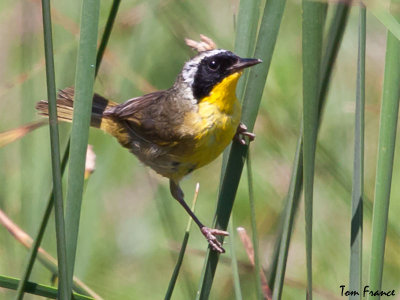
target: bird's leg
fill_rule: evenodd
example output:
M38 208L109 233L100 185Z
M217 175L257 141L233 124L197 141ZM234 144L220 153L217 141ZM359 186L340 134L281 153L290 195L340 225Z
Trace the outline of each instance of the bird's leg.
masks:
M255 138L255 134L247 131L247 127L245 124L241 123L240 123L237 129L236 133L233 139L243 145L247 144L246 143L244 136L246 136L248 137L250 142L254 140Z
M202 233L205 237L210 245L211 249L220 253L224 253L225 249L223 248L221 242L215 237L218 235L227 236L230 234L227 232L222 230L209 228L203 225L196 216L191 210L184 200L184 194L179 185L172 180L170 180L170 190L172 195L183 207L199 227Z

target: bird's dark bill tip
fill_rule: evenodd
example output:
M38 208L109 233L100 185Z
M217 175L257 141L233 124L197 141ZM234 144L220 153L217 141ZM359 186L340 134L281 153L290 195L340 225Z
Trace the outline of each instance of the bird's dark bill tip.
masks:
M236 63L232 65L229 69L232 73L241 71L242 70L249 67L253 66L262 62L262 60L261 59L249 58L239 58Z

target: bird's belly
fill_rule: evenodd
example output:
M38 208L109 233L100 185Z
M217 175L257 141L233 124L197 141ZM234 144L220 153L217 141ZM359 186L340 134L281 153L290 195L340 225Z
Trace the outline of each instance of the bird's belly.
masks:
M231 114L224 113L218 110L216 106L211 104L205 103L201 106L200 113L196 113L196 117L190 117L191 122L188 122L193 131L192 138L190 142L191 146L181 155L180 159L183 166L186 165L191 166L190 171L201 167L209 163L218 157L230 143L236 132L240 119L241 111L239 102L235 100L234 108ZM196 123L192 121L196 119Z

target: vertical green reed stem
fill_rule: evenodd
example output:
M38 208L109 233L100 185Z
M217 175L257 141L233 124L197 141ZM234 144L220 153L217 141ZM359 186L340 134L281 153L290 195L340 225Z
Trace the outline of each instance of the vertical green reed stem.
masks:
M51 146L53 189L55 208L56 233L57 239L57 255L59 263L58 273L59 279L59 287L58 291L60 299L65 300L69 299L71 288L68 279L65 228L63 206L62 183L62 178L60 162L59 137L58 132L56 97L56 90L54 66L54 59L52 39L52 30L50 8L50 0L42 0L43 29L44 31L44 43L46 67L47 92L49 107L49 118ZM28 264L32 265L26 269L23 279L19 282L17 293L17 299L22 299L26 282L32 271L33 261ZM46 214L49 214L49 210L46 210Z
M383 91L380 121L380 126L378 148L378 154L375 189L375 194L372 225L372 244L370 264L370 281L369 279L370 290L381 290L384 262L385 243L387 230L388 215L394 156L395 143L398 115L400 91L399 87L400 77L400 41L388 30ZM380 298L380 297L369 296L369 299Z
M351 249L350 256L350 267L349 290L358 291L362 291L362 248L363 226L363 218L364 162L364 121L365 99L365 61L366 39L366 10L364 5L360 2L359 21L358 61L357 68L357 79L356 102L355 128L354 157L352 200L351 239L350 245ZM352 295L348 298L354 300L361 299L361 294L359 295Z
M260 264L259 253L258 233L257 228L255 208L254 197L253 182L253 178L251 162L250 151L247 151L247 175L248 179L249 199L249 203L251 215L250 217L251 221L252 233L253 244L254 254L254 266L256 282L257 292L258 299L263 300L264 298L261 282L261 273L262 269Z
M275 300L281 299L285 274L287 260L295 213L298 207L302 188L303 170L303 141L302 137L303 129L303 125L301 125L300 135L298 139L290 183L289 185L289 189L284 210L284 218L283 223L282 236L279 240L279 244L278 253L274 255L274 262L276 259L276 269L272 269L270 281L269 283L272 288L273 285L273 292L272 299Z
M95 76L97 76L105 50L109 40L114 23L119 7L121 0L114 0L111 7L110 11L105 28L104 30L99 48L97 52L96 63Z
M79 47L78 51L75 83L74 110L71 134L70 157L66 209L66 220L67 236L66 234L69 283L69 286L71 286L76 254L80 215L84 182L85 161L88 139L90 120L92 107L93 87L95 75L96 51L100 0L85 0L82 5L82 9Z
M36 259L38 251L46 229L54 204L54 188L53 188L48 198L47 205L36 237L33 241L29 254L29 258L28 263L25 269L23 276L18 284L17 294L16 299L22 299L24 294L24 287L23 287L28 280L32 271L34 263ZM61 163L61 176L63 175L66 168L67 163L69 154L69 142L65 149L62 162ZM60 264L60 262L57 263Z
M21 287L18 288L17 299L22 299L23 291L22 285L28 280L32 270L34 262L36 258L37 252L42 240L54 202L53 203L54 191L54 187L50 193L50 194L45 212L42 218L42 221L36 238L35 239L29 254L29 261L26 268L23 276L19 284ZM104 51L108 42L110 34L112 28L109 26L112 26L116 17L116 10L119 6L120 0L114 0L107 22L106 28L102 36L100 47L104 50L98 51L96 61L96 75L97 75L104 53ZM61 166L61 176L63 175L66 167L67 162L69 158L70 139L69 138L63 155Z
M312 299L312 230L313 208L313 187L314 177L315 155L318 120L318 95L320 79L321 60L323 33L326 11L326 4L318 2L303 0L302 4L303 10L303 16L302 20L303 30L302 47L303 51L303 118L304 122L303 141L303 159L305 211L306 227L306 254L307 276L307 299Z
M235 234L236 234L234 226L234 220L232 215L228 226L230 235L230 243L231 259L231 263L233 278L235 297L236 300L241 300L243 299L241 290L240 279L238 264L236 253L235 242Z
M302 122L296 150L289 189L283 215L282 238L277 238L277 247L272 259L273 263L270 274L270 286L273 286L273 299L281 299L288 253L293 225L296 212L300 201L300 197L303 183L303 120ZM326 97L328 90L333 68L342 39L347 22L350 6L346 3L338 3L330 26L327 38L327 44L322 62L318 96L318 125L322 120L322 114L326 101Z
M257 37L258 22L260 14L260 0L247 0L245 1L240 1L239 7L237 28L236 32L235 45L234 50L236 54L242 57L250 57L253 55ZM240 80L237 87L237 95L240 101L241 99L242 101L249 72L246 69Z
M254 52L254 47L256 44L258 23L260 16L260 0L240 0L237 22L234 52L241 57L252 57ZM242 102L249 73L249 70L245 70L238 83L236 90L236 94L240 102ZM222 183L223 177L225 173L226 166L231 146L228 146L224 151L221 171L220 186Z
M40 246L53 206L54 202L54 191L55 187L53 187L48 198L46 209L44 214L42 218L41 224L36 237L30 250L28 263L26 267L22 278L19 282L16 299L22 299L24 293L24 289L23 287L29 278L36 258L38 249ZM108 17L107 22L97 54L96 61L96 70L95 74L97 74L99 70L110 35L116 16L118 8L119 8L120 0L114 0ZM70 140L69 138L63 154L61 166L61 176L63 175L69 158ZM45 15L43 12L43 18Z

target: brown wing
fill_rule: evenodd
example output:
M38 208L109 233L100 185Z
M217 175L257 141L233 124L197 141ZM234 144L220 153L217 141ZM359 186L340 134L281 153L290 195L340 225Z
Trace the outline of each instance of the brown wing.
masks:
M148 142L154 143L163 146L171 146L175 144L182 138L180 133L175 130L183 122L182 113L179 102L171 98L169 90L155 92L139 97L128 100L123 103L108 109L104 112L104 116L109 116L122 123L134 137L138 137Z
M134 119L144 111L147 107L152 106L158 103L162 97L165 91L158 91L151 93L138 97L130 99L121 104L120 104L105 111L104 115L109 116L118 117L122 119Z

